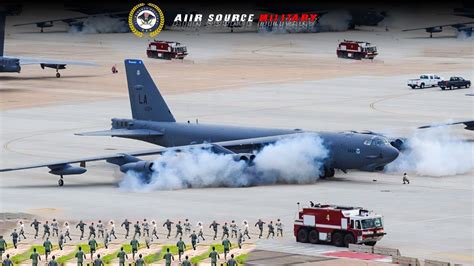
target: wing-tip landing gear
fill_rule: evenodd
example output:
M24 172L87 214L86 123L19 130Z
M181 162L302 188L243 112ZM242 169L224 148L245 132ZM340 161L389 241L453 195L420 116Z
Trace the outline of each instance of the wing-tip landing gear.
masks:
M62 175L61 175L59 180L58 181L58 186L61 187L64 185L64 180Z

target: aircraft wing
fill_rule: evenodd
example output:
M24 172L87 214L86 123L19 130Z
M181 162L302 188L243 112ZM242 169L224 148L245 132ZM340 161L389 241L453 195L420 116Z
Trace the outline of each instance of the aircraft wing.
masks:
M424 27L408 29L404 29L403 31L411 31L422 30L434 28L445 27L451 26L457 28L457 27L461 27L465 25L474 24L474 21L471 21L469 22L456 23L450 24L436 25Z
M176 152L183 152L192 148L208 148L217 153L224 154L235 153L232 148L235 147L242 147L251 145L256 147L275 142L283 138L291 136L299 133L294 133L292 134L281 135L266 137L254 138L230 141L189 145L166 148L158 148L154 149L123 153L119 153L68 160L63 160L24 166L0 169L0 172L4 172L29 169L47 167L51 169L51 173L56 174L52 171L59 170L63 170L67 168L72 167L71 164L80 163L81 167L85 166L85 162L101 161L105 161L117 164L116 162L124 162L132 160L140 160L134 157L154 155L162 154L169 151ZM83 172L73 174L82 174L86 170L83 168Z
M125 137L129 136L130 137L151 136L159 136L163 135L163 133L158 131L146 129L110 129L112 130L97 131L91 132L75 133L75 135L84 136L100 136Z
M435 124L427 125L419 127L419 129L431 128L435 127L446 126L454 125L463 124L465 125L465 129L468 130L474 130L474 120L468 120L466 121L461 121L449 123Z
M72 65L91 66L97 66L99 65L95 63L90 61L83 61L63 60L55 60L42 58L38 58L18 57L14 57L20 59L20 65L26 65L37 64L42 65L40 64L51 65Z

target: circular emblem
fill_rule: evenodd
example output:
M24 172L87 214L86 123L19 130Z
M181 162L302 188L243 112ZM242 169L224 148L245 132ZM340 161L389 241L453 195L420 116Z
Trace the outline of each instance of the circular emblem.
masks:
M147 34L151 37L154 37L160 33L164 25L164 17L163 13L160 8L156 5L151 3L145 4L146 3L141 3L134 6L131 10L129 14L128 21L129 26L132 32L139 37L142 37Z

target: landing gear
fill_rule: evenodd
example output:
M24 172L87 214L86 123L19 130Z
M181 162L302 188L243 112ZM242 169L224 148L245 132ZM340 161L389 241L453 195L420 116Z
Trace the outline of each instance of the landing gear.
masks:
M59 72L57 72L56 75L57 78L61 78L59 77L61 76Z
M324 179L328 177L334 177L335 173L335 169L331 167L327 167L325 166L321 171L319 177L322 179Z
M58 186L61 187L65 184L64 183L63 176L61 175L59 180L58 181Z

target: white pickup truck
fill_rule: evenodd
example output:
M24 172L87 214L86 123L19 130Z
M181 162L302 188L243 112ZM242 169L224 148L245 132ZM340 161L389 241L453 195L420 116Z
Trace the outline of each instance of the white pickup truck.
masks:
M407 85L413 89L417 88L434 87L438 85L438 82L443 80L442 78L437 75L431 74L424 74L419 76L421 77L417 79L409 79L407 83Z

